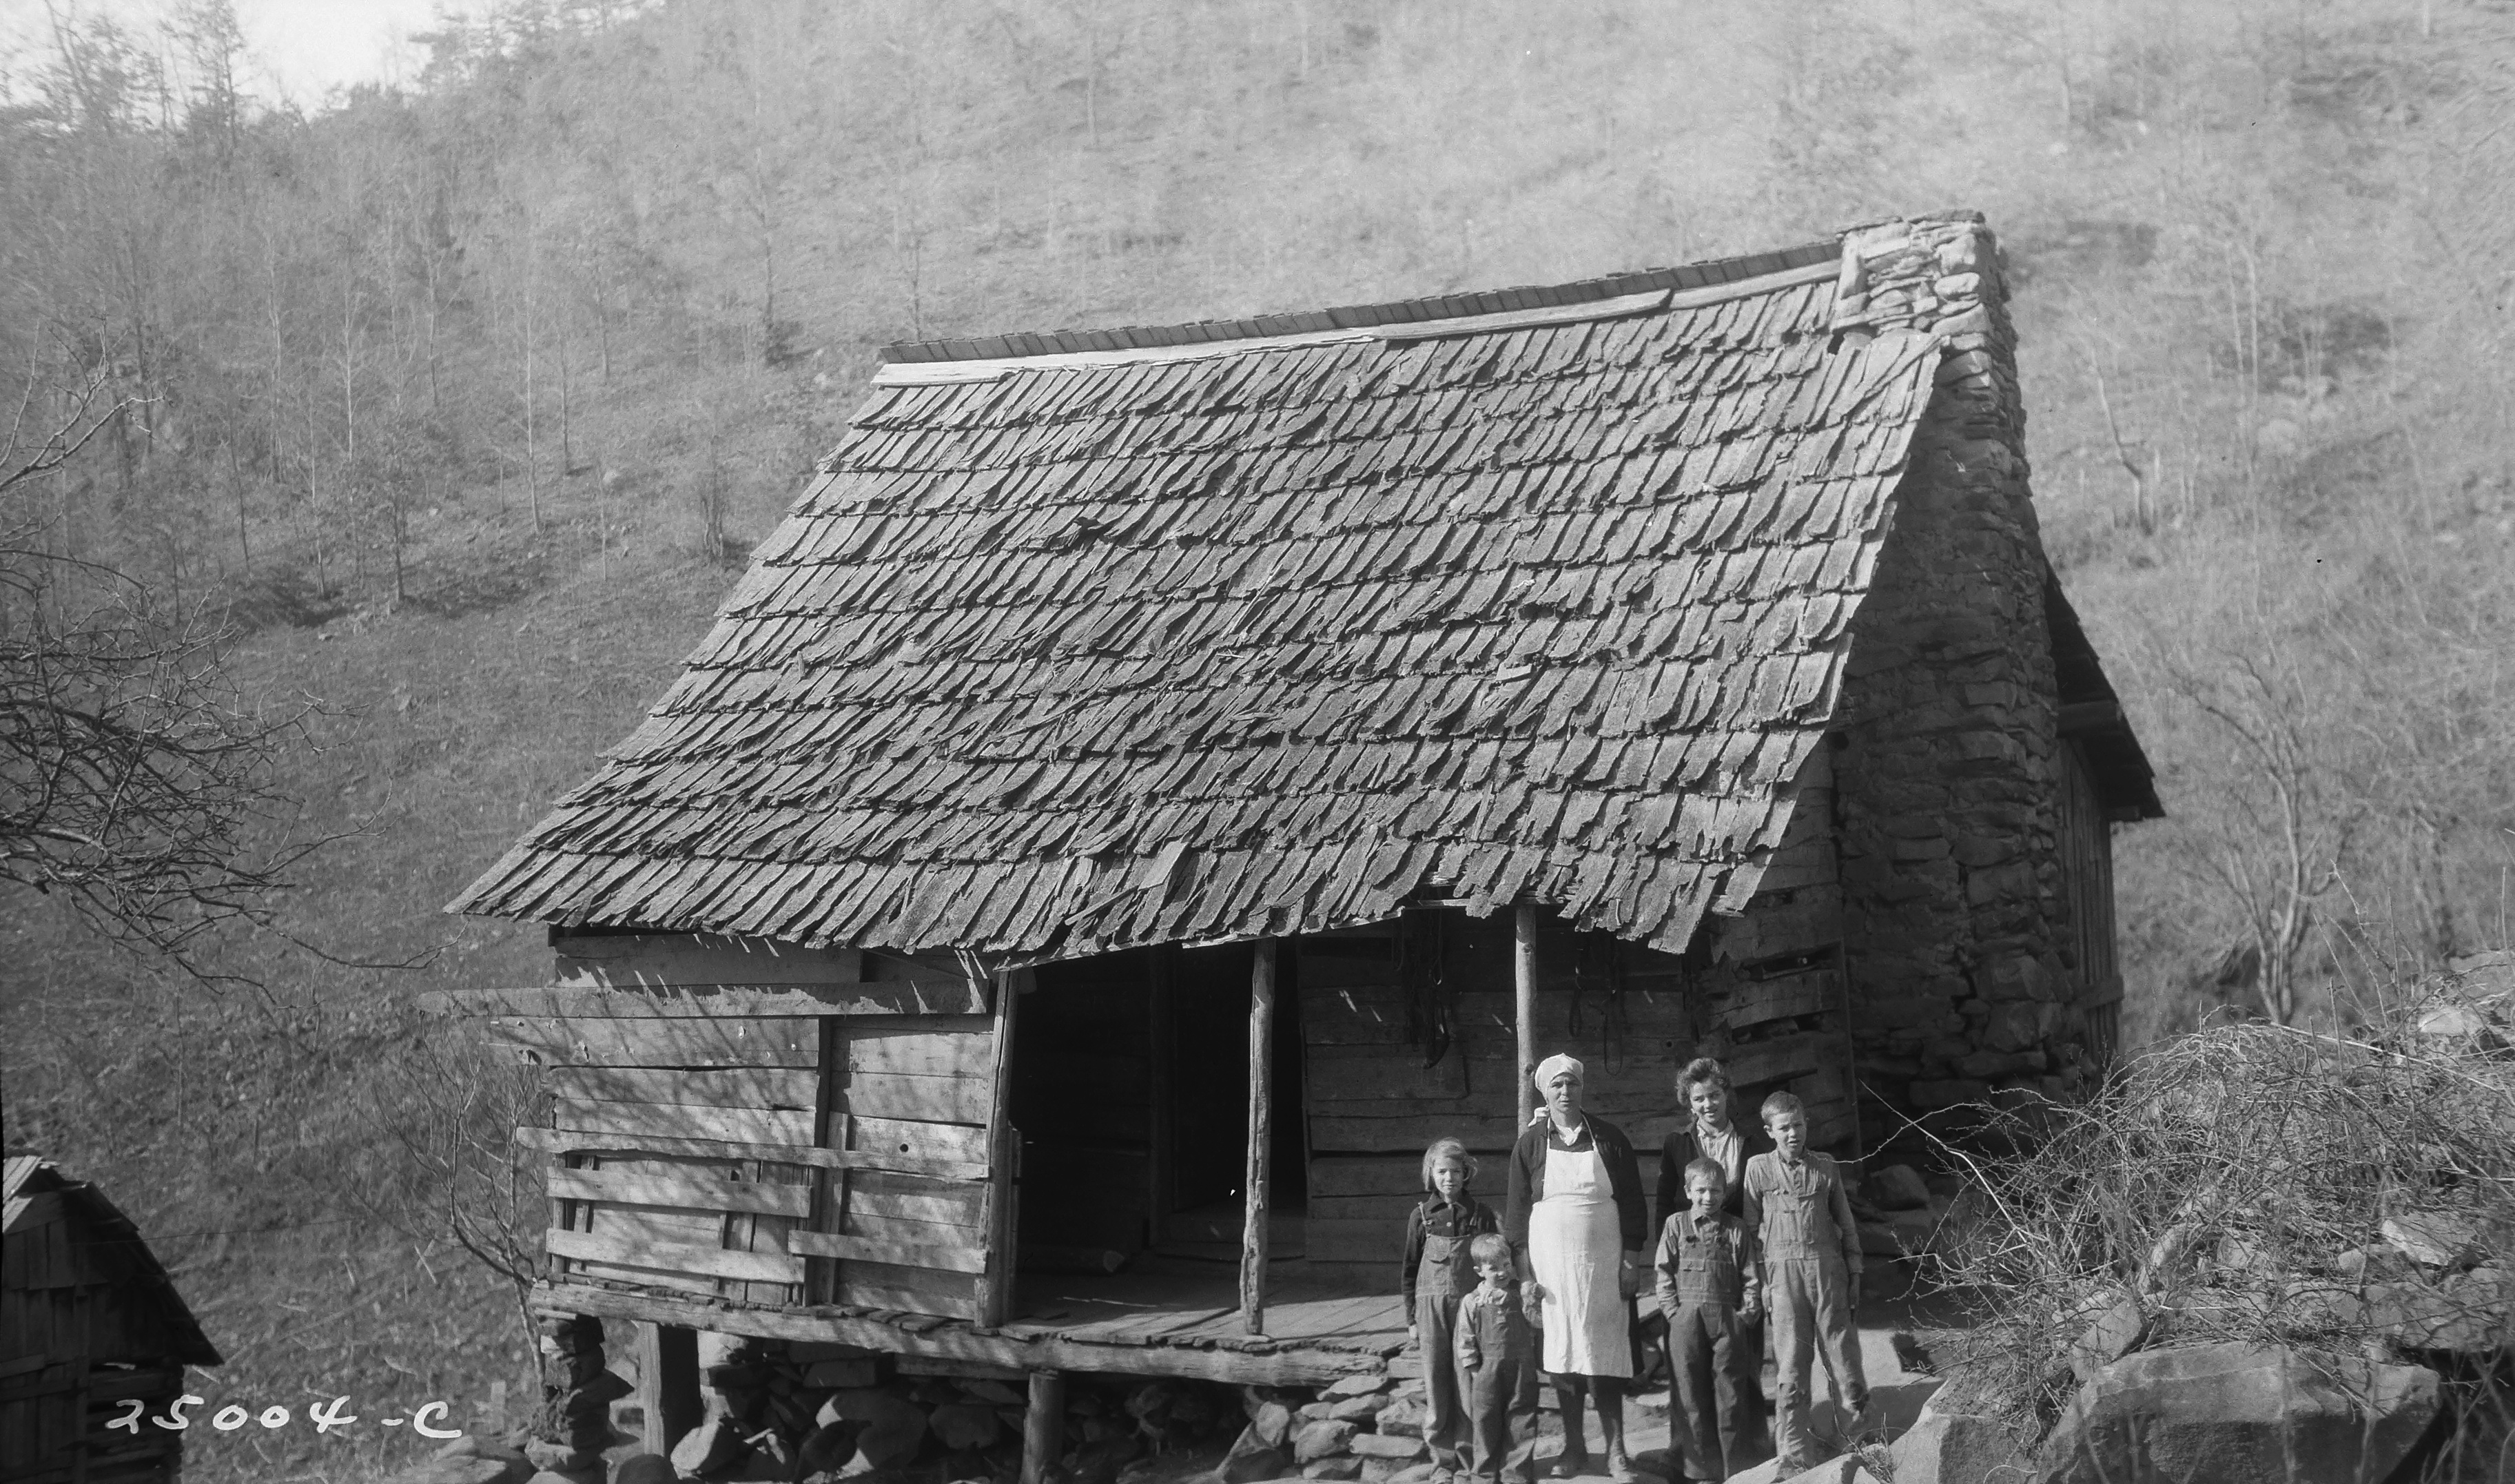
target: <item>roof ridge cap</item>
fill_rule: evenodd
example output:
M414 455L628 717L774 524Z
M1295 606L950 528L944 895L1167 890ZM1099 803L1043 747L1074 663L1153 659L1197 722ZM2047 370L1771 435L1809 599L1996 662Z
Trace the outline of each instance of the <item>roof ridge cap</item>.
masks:
M1197 321L1183 324L1010 334L980 339L930 340L885 345L880 353L884 364L1017 359L1031 356L1183 347L1221 341L1262 340L1578 305L1644 293L1704 288L1748 280L1838 260L1844 232L1784 249L1607 275L1553 285L1495 289L1236 319Z

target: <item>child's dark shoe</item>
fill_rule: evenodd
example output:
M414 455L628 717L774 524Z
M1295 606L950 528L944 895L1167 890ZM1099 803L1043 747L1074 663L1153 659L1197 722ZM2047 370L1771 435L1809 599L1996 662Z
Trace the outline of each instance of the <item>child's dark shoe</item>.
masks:
M1551 1478L1570 1479L1586 1475L1590 1471L1589 1459L1585 1450L1581 1452L1566 1451L1554 1460L1548 1471Z

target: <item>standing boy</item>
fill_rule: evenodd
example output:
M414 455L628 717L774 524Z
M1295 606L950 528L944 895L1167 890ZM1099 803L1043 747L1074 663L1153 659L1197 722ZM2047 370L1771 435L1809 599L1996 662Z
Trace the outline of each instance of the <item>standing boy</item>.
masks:
M1484 1484L1534 1484L1538 1406L1538 1342L1515 1277L1512 1253L1507 1240L1496 1233L1474 1236L1468 1252L1482 1282L1462 1302L1456 1321L1455 1359L1464 1379L1472 1442L1472 1477Z
M1803 1103L1790 1092L1774 1092L1762 1103L1762 1122L1776 1148L1748 1161L1743 1205L1745 1220L1759 1241L1765 1265L1766 1293L1777 1370L1775 1439L1783 1478L1818 1463L1809 1422L1811 1364L1821 1347L1847 1431L1856 1426L1869 1402L1854 1318L1860 1291L1862 1257L1845 1183L1832 1158L1806 1150L1807 1127Z
M1737 1350L1753 1335L1761 1289L1756 1238L1740 1217L1723 1209L1727 1191L1725 1173L1714 1160L1697 1157L1683 1168L1683 1189L1689 1208L1666 1217L1656 1258L1659 1305L1667 1320L1671 1383L1671 1431L1687 1480L1717 1481L1744 1469L1754 1447L1755 1413L1744 1393Z

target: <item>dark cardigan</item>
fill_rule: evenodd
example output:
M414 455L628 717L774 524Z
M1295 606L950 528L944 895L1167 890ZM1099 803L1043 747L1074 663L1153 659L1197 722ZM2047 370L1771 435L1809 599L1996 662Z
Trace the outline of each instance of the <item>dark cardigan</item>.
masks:
M1548 1146L1573 1151L1594 1143L1607 1169L1612 1196L1618 1212L1621 1245L1626 1252L1642 1252L1648 1237L1647 1214L1637 1161L1629 1139L1622 1131L1591 1114L1587 1114L1583 1138L1567 1145L1556 1136L1550 1117L1542 1119L1522 1131L1511 1151L1503 1232L1524 1261L1532 1208L1544 1196L1543 1177Z
M1683 1188L1683 1168L1701 1153L1694 1136L1694 1126L1690 1120L1664 1137L1656 1188L1656 1215L1660 1224L1690 1207ZM1739 1178L1728 1181L1721 1210L1743 1217L1744 1175L1745 1162L1758 1154L1773 1151L1773 1142L1761 1128L1733 1118L1733 1126L1744 1141Z

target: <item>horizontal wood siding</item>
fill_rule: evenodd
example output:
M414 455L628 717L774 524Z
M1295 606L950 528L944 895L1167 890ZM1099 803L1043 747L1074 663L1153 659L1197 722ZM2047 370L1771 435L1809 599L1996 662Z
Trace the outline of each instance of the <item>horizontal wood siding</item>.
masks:
M489 1034L549 1063L550 1126L518 1131L519 1138L560 1156L548 1183L553 1215L547 1247L556 1273L782 1306L807 1302L807 1289L824 1300L975 1318L973 1273L985 1267L984 1183L990 1165L991 1035L988 988L880 958L663 934L563 939L559 1003L600 1009L600 1014L489 1016ZM790 987L849 980L890 986L878 1012L831 1015L631 1014L610 1010L665 1000L683 1010L726 983ZM902 1013L932 1004L958 1007L949 1013Z
M1311 1156L1304 1256L1313 1264L1358 1264L1356 1272L1395 1281L1406 1212L1421 1199L1421 1153L1435 1137L1458 1136L1481 1157L1477 1192L1498 1205L1504 1188L1503 1158L1518 1132L1516 1030L1508 915L1476 919L1453 912L1446 927L1445 979L1452 986L1451 1042L1441 1058L1425 1066L1425 1048L1407 1040L1407 1006L1392 930L1369 938L1350 933L1298 940ZM1673 1072L1692 1051L1685 969L1676 957L1570 930L1549 917L1540 920L1536 1019L1541 1055L1567 1050L1589 1068L1585 1105L1649 1150L1674 1122ZM1620 958L1622 994L1610 995Z
M986 1270L991 1244L985 1220L985 1175L994 1146L990 1121L994 1042L986 1020L970 1016L834 1020L825 1072L834 1143L854 1155L972 1171L977 1178L950 1178L899 1171L851 1170L833 1179L816 1219L789 1237L789 1246L827 1269L819 1288L832 1301L971 1319L984 1317L976 1277Z

